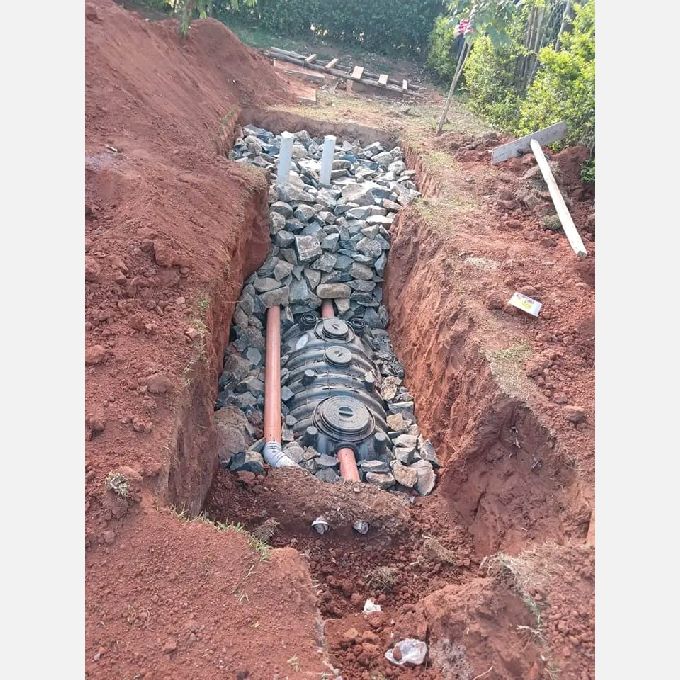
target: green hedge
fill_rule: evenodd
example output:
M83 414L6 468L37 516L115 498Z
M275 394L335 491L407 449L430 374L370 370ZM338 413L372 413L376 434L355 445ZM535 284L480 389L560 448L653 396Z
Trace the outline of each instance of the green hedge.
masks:
M539 52L540 69L521 106L518 134L525 134L564 119L568 126L567 136L560 144L564 146L580 143L593 150L595 145L595 8L593 0L589 0L583 5L575 5L576 16L571 30L562 35L562 49L545 48Z
M424 54L427 49L429 35L436 17L442 12L445 3L440 0L259 0L254 8L249 8L242 5L236 10L231 9L228 3L218 3L217 15L225 19L236 16L249 23L256 23L274 33L300 37L313 33L322 38L338 44L359 45L371 51L388 54Z

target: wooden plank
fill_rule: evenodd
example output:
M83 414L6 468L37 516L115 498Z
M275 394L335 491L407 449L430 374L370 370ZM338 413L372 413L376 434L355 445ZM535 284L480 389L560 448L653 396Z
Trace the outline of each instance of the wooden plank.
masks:
M566 123L562 121L551 126L535 132L493 149L491 156L491 163L499 163L527 152L531 150L531 141L535 140L541 145L548 145L557 141L563 137L566 133L567 129Z
M379 84L384 85L386 85L388 82L388 75L386 74L381 74L378 79Z
M587 251L571 217L570 213L565 203L540 144L536 139L530 139L530 147L533 152L548 188L557 213L568 240L575 253L580 257L587 257Z
M307 64L303 58L296 58L283 54L280 50L276 52L269 50L265 50L264 54L268 57L291 63L305 68L321 72L325 72L342 79L350 79L350 73L336 69L329 69L322 65L318 64ZM380 85L377 81L362 77L361 82L362 84L377 88L382 90L386 89L396 93L403 94L403 90L399 87L390 84L384 85Z
M407 91L408 87L408 84L406 79L402 80L402 89L403 91Z
M317 54L312 54L305 58L305 62L309 64L309 63L313 63L316 60Z
M355 66L353 71L350 77L356 80L360 80L364 71L364 67L360 66Z
M330 69L334 67L338 61L338 58L333 58L332 60L328 62L325 66L325 68Z

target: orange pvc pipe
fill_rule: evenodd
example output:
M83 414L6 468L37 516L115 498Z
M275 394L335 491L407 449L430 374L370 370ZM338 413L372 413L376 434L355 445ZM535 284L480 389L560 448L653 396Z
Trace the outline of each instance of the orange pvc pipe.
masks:
M339 464L340 475L344 480L360 482L360 477L355 458L354 451L350 448L340 448L337 453L337 457Z
M322 318L330 318L334 317L334 312L332 300L327 300L322 301L321 314Z
M274 306L267 309L266 330L265 365L265 393L264 416L264 436L265 442L274 442L281 443L281 370L280 359L281 349L280 326L280 306Z

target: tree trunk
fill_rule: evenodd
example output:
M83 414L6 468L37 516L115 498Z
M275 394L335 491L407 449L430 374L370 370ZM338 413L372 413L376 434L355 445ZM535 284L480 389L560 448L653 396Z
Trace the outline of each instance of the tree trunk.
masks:
M571 19L572 5L572 0L566 0L565 8L563 14L561 23L556 40L555 45L555 49L558 49L560 42L561 37L568 24Z
M465 42L461 51L456 68L451 84L445 105L437 125L436 134L439 135L443 128L452 100L454 92L460 77L465 60L469 51L469 46L467 42Z

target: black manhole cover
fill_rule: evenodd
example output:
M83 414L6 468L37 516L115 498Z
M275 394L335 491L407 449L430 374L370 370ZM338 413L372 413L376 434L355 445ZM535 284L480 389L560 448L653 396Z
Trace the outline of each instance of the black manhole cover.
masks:
M350 350L345 347L339 346L330 346L325 351L325 355L327 362L338 366L348 366L351 362L352 356Z
M337 318L330 318L322 320L317 329L317 335L327 339L347 339L349 335L349 328L346 322Z
M315 423L321 431L340 442L347 441L358 441L367 437L374 430L374 419L368 408L358 400L352 397L342 396L335 396L322 401L316 408L314 418Z

